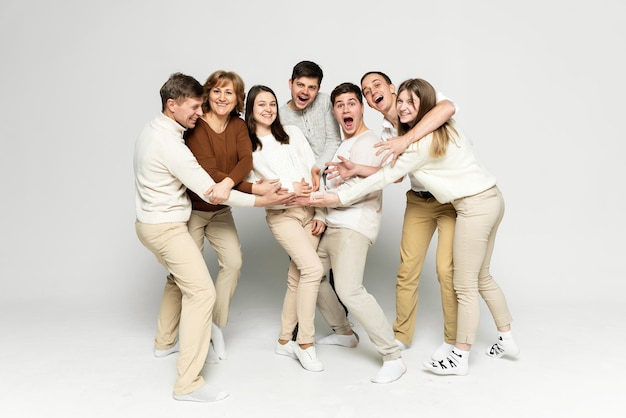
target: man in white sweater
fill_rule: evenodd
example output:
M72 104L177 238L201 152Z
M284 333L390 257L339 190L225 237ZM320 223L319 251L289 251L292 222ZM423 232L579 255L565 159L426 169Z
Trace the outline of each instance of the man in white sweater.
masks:
M368 250L377 238L381 224L382 192L377 190L346 206L327 209L326 218L327 228L318 246L318 254L326 270L332 267L335 277L335 290L341 300L366 331L371 341L382 357L383 366L370 380L375 383L388 383L399 379L406 371L399 348L395 342L392 328L376 299L363 287L363 278ZM367 128L363 120L364 106L360 88L352 83L343 83L336 87L331 95L334 116L340 124L344 138L333 159L339 162L339 156L370 166L380 166L383 157L376 154L375 144L381 141L380 137ZM334 333L317 342L321 344L356 346L358 340L336 296L327 280L323 278L319 289L317 306ZM342 190L348 190L364 179L355 177L341 183L339 179L327 180L326 193L337 193Z
M202 115L202 85L192 77L179 73L174 73L161 88L162 112L144 126L136 142L133 161L135 174L136 198L136 232L140 241L155 255L160 263L170 272L164 291L155 340L155 356L162 357L180 351L177 363L177 378L173 391L175 400L209 402L224 399L228 394L219 389L207 385L200 373L208 353L211 336L212 311L215 300L214 285L202 254L188 232L187 224L191 211L191 203L185 189L190 189L210 203L245 207L262 206L284 202L292 198L294 194L278 194L279 184L267 195L258 196L232 191L226 200L213 198L211 192L215 183L199 164L183 140L183 131L194 127L198 118Z

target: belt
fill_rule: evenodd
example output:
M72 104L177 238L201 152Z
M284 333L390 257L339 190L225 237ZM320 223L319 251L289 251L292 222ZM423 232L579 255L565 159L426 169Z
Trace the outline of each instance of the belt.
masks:
M430 192L426 191L417 191L411 190L414 194L420 197L425 199L434 198L434 197Z

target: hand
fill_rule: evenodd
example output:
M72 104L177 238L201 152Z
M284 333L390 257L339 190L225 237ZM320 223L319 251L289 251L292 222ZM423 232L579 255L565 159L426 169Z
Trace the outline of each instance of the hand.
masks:
M214 185L213 185L203 193L204 196L210 200L212 192L213 192Z
M318 191L320 187L321 177L321 170L319 167L315 166L311 169L313 188L313 192Z
M288 206L310 206L310 195L308 196L297 196L288 203Z
M338 162L327 162L328 169L326 170L327 176L327 180L331 180L336 178L338 179L334 181L338 184L352 177L358 175L357 170L357 165L351 161L341 156L337 157L341 160Z
M340 206L340 202L337 194L333 193L316 193L312 194L307 206L320 207L333 207Z
M261 196L257 196L255 202L255 206L262 206L285 205L290 205L290 203L295 197L295 193L289 193L285 191L287 190L281 188L280 184L276 184L272 189L265 194Z
M312 235L316 236L321 235L324 231L326 227L326 224L320 220L313 220L312 231Z
M279 179L261 179L252 185L252 193L256 195L263 195L269 192L276 184L280 185Z
M383 164L391 157L392 157L390 165L393 167L398 157L408 148L411 143L409 139L404 136L400 136L402 137L397 137L384 141L377 143L373 146L381 149L376 152L376 155L381 155L379 154L384 153L381 164Z
M213 186L213 191L211 195L210 194L210 199L211 203L216 205L223 204L228 198L231 190L235 183L229 177L225 177L221 182L217 183Z
M302 178L300 182L292 182L294 191L298 197L303 196L307 196L307 197L314 191L312 186Z

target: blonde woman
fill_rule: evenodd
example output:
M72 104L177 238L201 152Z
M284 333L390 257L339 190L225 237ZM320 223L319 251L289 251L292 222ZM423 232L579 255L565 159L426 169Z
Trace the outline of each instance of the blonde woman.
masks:
M387 165L380 169L355 164L345 158L339 163L333 163L329 169L343 179L358 175L368 177L352 187L336 194L324 194L309 203L314 206L329 206L344 205L396 181L399 177L411 173L442 203L451 202L457 213L453 244L454 286L458 300L458 312L456 342L450 352L441 360L428 360L423 365L429 370L440 375L466 375L469 371L469 352L476 339L480 310L480 296L485 300L497 327L498 341L488 349L487 355L497 358L505 356L517 357L520 351L511 334L511 317L504 294L491 275L489 268L497 231L504 213L504 201L494 177L481 164L474 154L471 143L455 125L453 121L449 121L433 132L409 147L397 160L394 166ZM399 135L405 134L436 104L436 92L429 83L421 79L410 79L399 85L396 105L399 122Z

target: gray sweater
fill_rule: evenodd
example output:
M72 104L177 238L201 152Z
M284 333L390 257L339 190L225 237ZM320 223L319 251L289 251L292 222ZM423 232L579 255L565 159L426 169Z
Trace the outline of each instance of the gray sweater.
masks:
M325 166L325 162L330 161L341 142L341 136L339 126L334 118L330 101L330 95L320 92L312 103L304 111L295 111L291 109L287 103L280 107L280 117L282 125L295 125L303 132L309 143L314 154L316 162L315 165L323 170Z

